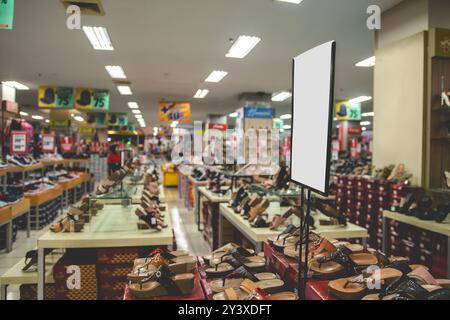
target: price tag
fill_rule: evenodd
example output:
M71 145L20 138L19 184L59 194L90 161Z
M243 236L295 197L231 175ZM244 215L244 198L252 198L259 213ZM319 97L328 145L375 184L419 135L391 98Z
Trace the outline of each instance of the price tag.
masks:
M62 137L60 140L61 146L61 150L63 153L66 152L71 152L73 147L72 137Z
M12 131L11 134L11 154L27 154L28 152L28 139L27 132L23 131Z
M55 135L53 134L44 134L42 138L42 149L44 153L54 153L55 151Z

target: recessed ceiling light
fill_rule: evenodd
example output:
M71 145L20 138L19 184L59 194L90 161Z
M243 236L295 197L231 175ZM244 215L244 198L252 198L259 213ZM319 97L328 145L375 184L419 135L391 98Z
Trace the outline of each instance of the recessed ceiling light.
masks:
M33 114L32 119L38 120L42 120L45 118L39 115L34 115Z
M292 94L290 92L284 91L285 92L274 93L272 96L272 101L277 102L282 102L286 100L291 97L292 97Z
M374 112L368 112L366 113L362 113L362 117L374 117L375 113L374 115Z
M113 79L125 79L127 78L122 67L120 66L105 66L105 68L109 74Z
M228 117L232 118L236 118L240 115L236 112L234 112L228 115L230 116Z
M84 118L80 116L75 116L74 119L79 122L84 122Z
M113 51L114 49L107 29L103 27L102 27L83 26L83 30L88 39L93 47L94 50L98 50Z
M132 113L137 114L141 114L141 111L138 109L134 109L133 111L132 109Z
M220 82L223 78L227 76L228 72L222 71L216 71L218 70L214 71L206 78L205 82L211 82L216 83Z
M262 39L258 37L241 35L238 38L234 43L226 55L226 57L231 58L237 58L241 59L246 57L252 50L261 40Z
M285 125L284 124L283 129L288 130L292 129L291 128L291 125Z
M128 105L130 109L139 109L139 105L135 102L129 102Z
M198 99L202 99L206 97L208 95L209 91L210 90L204 89L199 89L194 96L194 98Z
M45 120L46 123L50 123L50 120L48 119Z
M292 119L292 115L290 114L287 114L280 116L280 119L284 120L288 120Z
M274 0L280 2L285 2L294 4L298 4L302 3L303 0Z
M28 116L29 114L25 112L21 111L20 114L22 116Z
M2 85L3 84L10 87L15 88L17 90L29 90L31 89L27 86L16 81L2 81Z
M359 62L354 65L357 67L374 67L376 63L376 59L375 56L373 56L371 57L366 59Z
M120 85L118 86L117 87L117 88L121 95L131 95L133 94L131 90L130 86L124 85Z
M364 121L360 122L360 125L363 126L367 126L371 125L371 122L369 121Z
M349 100L349 104L352 105L368 101L372 100L372 97L370 96L362 96Z

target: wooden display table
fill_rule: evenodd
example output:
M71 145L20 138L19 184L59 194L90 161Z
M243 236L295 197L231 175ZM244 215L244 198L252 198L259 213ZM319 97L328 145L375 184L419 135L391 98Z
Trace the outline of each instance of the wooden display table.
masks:
M49 166L60 165L66 163L64 159L59 159L61 160L41 160L41 163L45 166Z
M271 230L268 228L252 228L247 220L237 214L226 204L221 203L220 206L219 233L219 242L218 247L222 246L227 243L233 241L232 234L230 234L230 227L237 230L248 240L253 244L257 252L262 252L262 243L270 237L276 236L282 231L283 227L281 227L277 230ZM368 230L350 223L345 226L336 225L332 226L320 226L318 220L326 217L319 213L312 213L311 215L317 222L315 231L324 237L336 239L361 239L365 246L368 235ZM272 202L266 211L269 215L268 221L272 221L273 216L285 212L288 208L281 208L278 202ZM299 218L290 216L288 222L298 226L300 222Z
M7 171L7 172L11 173L20 172L24 172L37 170L45 168L43 167L45 166L41 163L36 163L38 164L35 164L27 166L8 166Z
M25 194L25 198L29 199L31 208L32 207L36 207L40 205L49 201L53 200L61 195L63 191L62 187L58 185L56 185L56 186L50 189L48 189L40 193Z
M445 236L447 239L447 278L450 278L450 224L446 223L439 223L432 221L424 221L412 216L408 216L403 214L389 211L383 211L383 251L387 253L387 235L388 231L387 226L387 219L393 220L421 229Z
M0 226L6 226L6 250L8 253L12 251L13 239L13 220L27 214L27 237L30 238L30 201L24 198L13 204L5 206L0 208Z
M23 272L22 269L25 265L25 257L16 264L10 269L0 277L0 300L7 300L7 287L10 285L38 284L38 272ZM62 256L62 254L58 252L59 253L52 253L47 255L45 263L46 267L45 281L48 285L54 283L53 272L53 267L58 261Z
M119 205L105 205L103 210L99 211L97 215L92 217L91 222L85 225L84 230L79 233L71 233L57 234L49 231L39 238L37 243L38 251L38 299L43 301L44 295L44 275L46 271L44 264L44 249L50 249L59 248L63 249L72 248L113 248L136 247L165 246L173 244L173 236L172 225L170 215L166 215L165 221L168 227L159 232L155 230L138 230L137 226L138 218L135 214L136 206L123 207Z

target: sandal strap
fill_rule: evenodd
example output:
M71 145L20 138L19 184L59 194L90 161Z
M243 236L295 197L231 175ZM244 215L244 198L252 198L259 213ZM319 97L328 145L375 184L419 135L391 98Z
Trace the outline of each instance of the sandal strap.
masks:
M159 267L158 271L155 272L150 276L141 280L140 284L141 288L144 283L156 281L157 282L163 287L165 288L170 296L180 296L182 295L182 291L180 289L177 285L171 278L173 274L170 269L166 266L163 265Z
M394 290L389 292L383 293L383 297L387 295L398 295L395 299L402 300L404 299L409 300L424 300L428 296L429 292L420 285L417 280L405 276L404 281L402 281Z
M225 278L224 279L224 283L227 278L233 278L244 277L245 279L249 279L255 282L259 281L257 277L243 265L236 269Z
M249 279L244 279L241 283L239 288L248 294L252 294L250 293L258 288L255 282Z
M226 296L229 299L227 300L231 300L234 301L239 300L238 297L238 295L235 289L233 288L229 288L224 291L224 292Z
M339 264L347 270L352 271L356 271L358 266L356 265L350 257L351 251L345 247L340 247L342 248L338 248L336 252L332 253L327 256L318 258L317 261L320 265L324 263L331 262L335 262Z

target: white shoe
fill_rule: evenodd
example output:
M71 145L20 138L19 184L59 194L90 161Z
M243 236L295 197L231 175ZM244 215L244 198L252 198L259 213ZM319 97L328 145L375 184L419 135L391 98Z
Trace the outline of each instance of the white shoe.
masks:
M441 106L445 107L443 106L447 105L445 106L450 107L450 98L447 94L446 92L442 92L441 97Z

